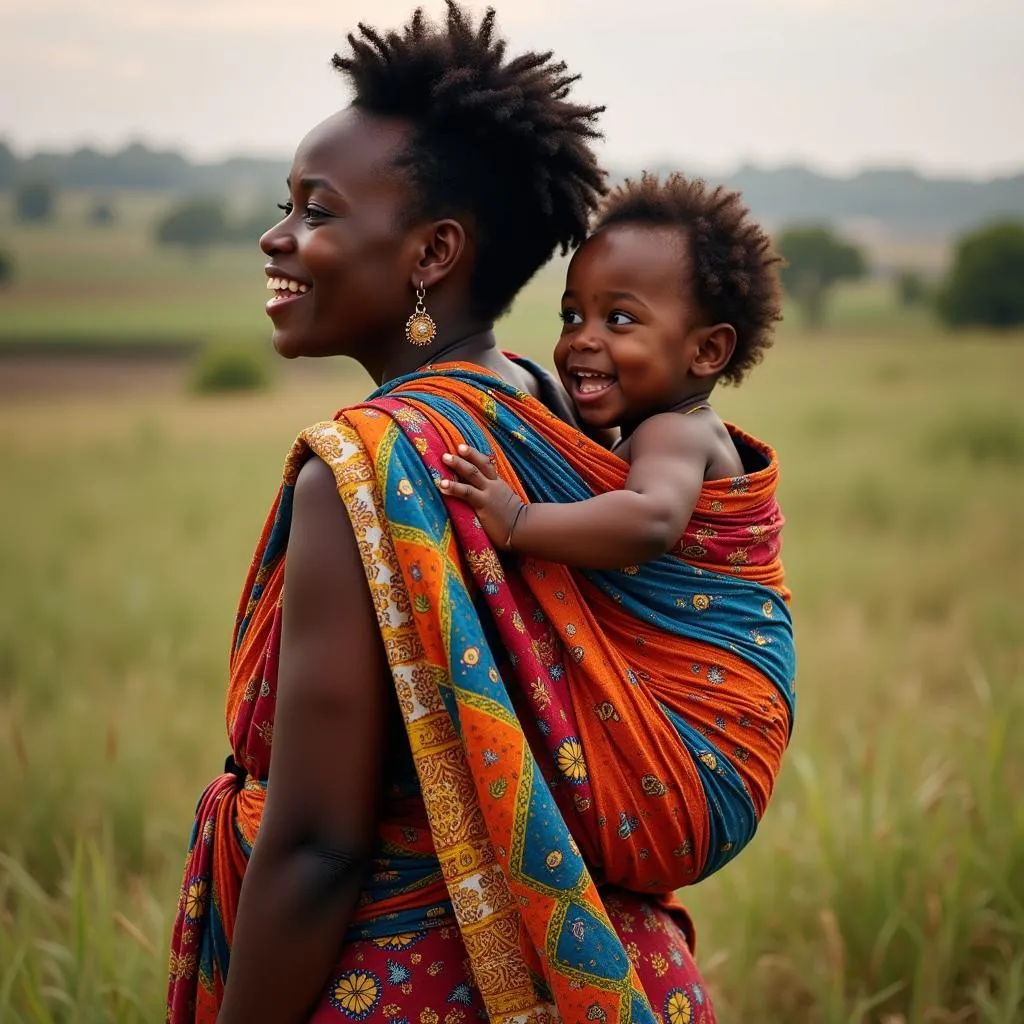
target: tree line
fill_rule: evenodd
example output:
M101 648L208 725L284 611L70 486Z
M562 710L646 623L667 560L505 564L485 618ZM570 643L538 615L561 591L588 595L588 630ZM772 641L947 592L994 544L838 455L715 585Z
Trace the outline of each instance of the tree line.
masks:
M957 244L952 268L943 283L936 289L914 272L904 270L896 280L899 302L904 305L931 303L944 321L953 326L979 325L999 328L1024 324L1024 220L1002 219L965 234ZM775 246L785 261L780 275L787 294L801 308L806 325L819 328L825 320L828 297L838 283L863 277L869 269L862 249L825 223L788 225L776 233ZM263 205L240 217L231 217L222 198L195 197L178 200L159 218L152 231L157 244L180 247L196 260L211 246L229 244L253 245L274 219ZM27 223L48 221L55 215L56 189L39 179L22 182L14 191L15 218ZM97 199L89 217L96 226L111 224L117 215L109 200ZM0 251L0 286L11 281L14 275L14 259Z
M288 173L288 161L240 157L207 164L194 163L178 152L152 149L140 143L133 143L111 153L105 153L87 145L68 153L40 152L20 159L7 142L0 140L0 189L10 189L28 181L42 181L59 188L126 190L157 190L222 191L239 188L280 189Z
M952 327L980 326L1000 329L1024 325L1024 221L999 220L963 235L956 245L951 268L941 283L935 288L914 272L904 271L895 280L900 305L933 305L941 320ZM862 250L836 233L830 226L819 224L785 228L775 237L776 248L785 261L781 273L783 288L802 311L806 325L815 329L824 323L828 298L837 283L862 278L869 270Z
M725 177L725 184L741 191L755 216L768 223L832 221L860 218L880 219L894 225L929 226L950 234L999 217L1024 217L1024 173L979 181L925 177L912 170L869 169L848 177L826 175L802 166L768 169L748 165ZM138 141L109 153L85 146L68 153L40 152L20 158L6 142L0 139L0 191L30 180L41 180L65 188L172 190L193 192L231 192L242 188L262 192L281 189L288 171L287 160L238 157L210 163L194 163L176 151L151 149ZM685 173L694 174L697 169L683 165Z

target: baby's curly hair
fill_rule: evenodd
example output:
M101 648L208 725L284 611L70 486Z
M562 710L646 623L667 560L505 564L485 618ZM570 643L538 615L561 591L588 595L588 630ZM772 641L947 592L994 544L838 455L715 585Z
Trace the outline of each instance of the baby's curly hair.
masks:
M409 173L419 195L407 213L408 221L462 215L477 244L477 260L472 287L475 314L493 319L506 310L517 293L559 247L564 253L584 241L589 222L607 186L590 144L601 136L595 124L604 107L574 105L566 99L576 79L550 52L529 52L506 60L506 42L495 34L495 11L489 8L477 27L456 0L447 0L447 18L440 26L429 21L419 9L402 30L381 33L363 24L349 37L350 55L334 54L333 65L349 79L355 90L353 106L373 114L407 120L412 126L411 142L398 163Z
M605 199L597 216L596 229L627 223L677 227L685 233L690 255L693 286L698 306L711 321L732 324L737 336L735 351L720 379L727 383L738 384L772 344L774 324L781 319L781 293L777 269L782 260L772 249L771 241L759 225L751 219L739 193L720 186L710 189L705 181L672 174L662 182L657 175L644 173L639 181L628 179Z

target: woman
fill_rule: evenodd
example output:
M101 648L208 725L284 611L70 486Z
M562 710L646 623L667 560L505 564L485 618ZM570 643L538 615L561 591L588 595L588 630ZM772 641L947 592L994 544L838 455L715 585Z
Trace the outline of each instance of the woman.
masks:
M688 924L664 894L686 879L648 868L693 860L684 842L666 854L654 840L673 826L657 806L612 824L634 852L624 859L608 845L601 796L584 769L585 743L569 735L550 750L551 730L571 730L575 712L568 698L541 685L564 678L565 650L549 626L567 592L556 588L535 599L520 573L505 569L465 507L446 510L433 477L442 450L461 438L486 448L481 422L511 441L537 425L568 459L581 446L599 462L599 449L535 401L568 420L565 398L542 372L497 350L491 324L556 247L579 244L604 183L590 148L599 109L572 105L564 66L532 53L507 61L490 12L477 28L450 2L446 23L436 28L418 15L399 33L350 36L351 55L334 61L355 87L353 105L312 130L296 151L283 220L263 237L275 347L284 357L351 355L385 388L376 400L306 432L294 451L246 583L236 625L227 713L232 756L200 801L172 944L169 1021L394 1021L713 1021L713 1014L690 953ZM644 776L644 792L664 798L667 787Z

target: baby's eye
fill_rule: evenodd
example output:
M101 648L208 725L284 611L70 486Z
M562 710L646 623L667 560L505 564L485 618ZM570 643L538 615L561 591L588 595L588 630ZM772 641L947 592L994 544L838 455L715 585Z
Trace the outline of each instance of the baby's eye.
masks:
M577 311L570 309L565 309L560 312L559 316L563 324L568 325L577 325L583 322L580 315Z
M609 314L608 321L612 326L626 326L636 322L635 318L629 314L618 310Z

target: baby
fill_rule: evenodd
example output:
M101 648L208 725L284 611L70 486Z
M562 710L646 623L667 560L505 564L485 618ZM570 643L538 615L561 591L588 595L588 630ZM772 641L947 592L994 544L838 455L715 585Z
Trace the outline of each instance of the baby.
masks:
M677 548L705 487L713 481L736 480L766 467L770 451L726 427L708 403L716 382L738 383L771 343L774 323L780 319L779 260L760 226L751 221L739 194L673 175L664 180L645 174L639 182L627 182L606 199L594 232L572 257L561 305L562 332L554 352L555 366L582 423L596 430L618 427L620 435L612 450L630 466L623 488L574 503L525 503L498 476L490 459L465 444L443 458L461 480L440 480L442 491L469 502L496 547L564 564L597 569L622 568L644 563Z

